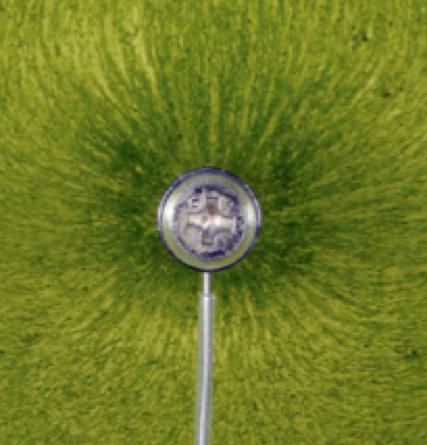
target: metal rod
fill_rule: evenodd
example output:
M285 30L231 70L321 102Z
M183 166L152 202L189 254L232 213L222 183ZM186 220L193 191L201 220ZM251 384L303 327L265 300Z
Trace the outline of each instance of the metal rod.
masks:
M195 445L209 445L211 424L212 388L213 356L213 336L214 314L215 296L211 295L211 274L208 272L203 272L203 291L200 295L199 317L198 352L197 386L196 399L196 426Z

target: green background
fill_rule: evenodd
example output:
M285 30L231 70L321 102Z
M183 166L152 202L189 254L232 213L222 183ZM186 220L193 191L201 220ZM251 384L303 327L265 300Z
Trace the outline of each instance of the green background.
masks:
M193 442L197 357L198 298L203 276L177 262L164 247L156 230L156 208L166 188L181 173L207 165L223 168L245 179L258 196L264 213L260 240L248 257L233 268L212 275L212 291L216 296L212 444L427 444L427 121L427 6L424 0L315 1L195 0L121 1L5 0L0 5L0 438L2 444L187 444Z

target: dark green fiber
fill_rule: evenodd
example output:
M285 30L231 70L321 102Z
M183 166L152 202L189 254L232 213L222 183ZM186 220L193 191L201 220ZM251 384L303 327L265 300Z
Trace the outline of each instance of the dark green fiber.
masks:
M192 444L196 391L198 300L203 276L181 264L166 251L157 233L156 208L171 181L186 171L208 165L223 168L241 177L255 192L262 206L263 225L258 243L248 257L233 268L212 275L212 290L217 298L215 321L212 444L427 445L427 6L424 0L263 0L122 0L7 0L0 3L0 444L69 444Z

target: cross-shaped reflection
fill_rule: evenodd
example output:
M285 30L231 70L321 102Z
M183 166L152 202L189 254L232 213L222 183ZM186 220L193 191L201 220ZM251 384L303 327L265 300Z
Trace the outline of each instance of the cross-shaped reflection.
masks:
M235 233L235 221L236 217L228 217L222 214L219 208L219 197L210 197L206 199L206 204L203 210L196 213L189 213L188 216L187 226L192 226L202 230L202 244L207 245L213 245L217 234L225 231L231 234Z

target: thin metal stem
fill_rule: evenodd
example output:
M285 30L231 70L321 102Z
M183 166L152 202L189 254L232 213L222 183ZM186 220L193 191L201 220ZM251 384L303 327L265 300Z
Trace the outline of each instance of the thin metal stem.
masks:
M198 352L197 388L196 409L196 428L195 445L209 445L211 422L212 374L213 370L213 333L215 296L211 295L211 274L208 272L203 272L203 291L200 295L199 317Z

